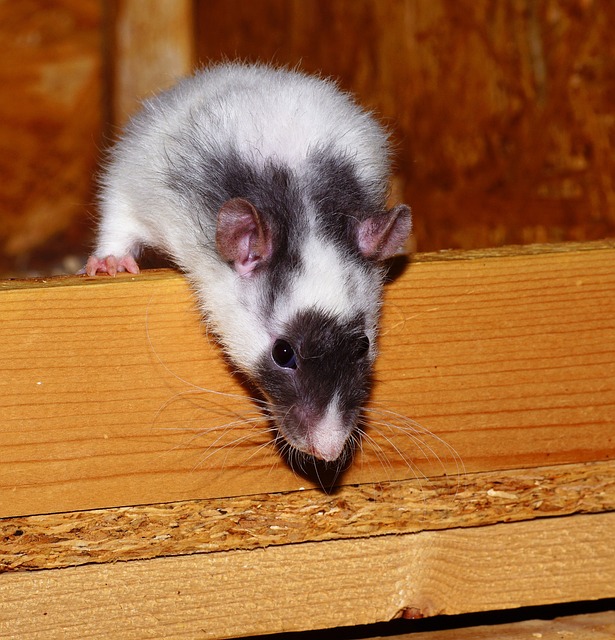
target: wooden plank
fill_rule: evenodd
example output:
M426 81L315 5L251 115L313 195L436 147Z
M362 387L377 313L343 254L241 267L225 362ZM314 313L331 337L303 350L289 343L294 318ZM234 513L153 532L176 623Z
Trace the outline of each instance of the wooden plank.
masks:
M137 277L58 279L3 283L0 287L0 458L0 517L286 491L318 486L318 481L296 475L281 463L264 429L245 420L257 415L242 386L229 373L216 346L207 341L185 280L173 272L150 272ZM612 436L615 394L615 248L607 243L601 248L517 255L472 255L470 259L416 261L387 288L380 354L372 403L370 436L353 465L339 478L342 484L400 480L462 472L476 472L613 459L615 448Z
M35 570L196 553L207 553L337 539L350 539L519 521L581 513L615 512L615 461L522 470L514 470L462 475L458 479L434 478L428 482L408 481L345 486L331 496L315 489L288 493L236 497L0 519L0 572Z
M539 640L612 640L615 636L615 611L602 612L560 617L550 620L535 619L511 623L485 625L462 628L413 633L398 635L386 636L388 640Z
M149 0L145 2L138 0L114 0L110 14L110 26L113 58L111 62L113 70L113 102L114 120L117 124L124 123L139 105L141 100L173 84L178 78L191 73L195 59L194 47L193 0Z
M513 608L535 604L597 599L615 595L615 561L612 551L612 532L615 526L615 512L490 526L363 539L299 544L248 551L225 552L3 575L0 581L0 638L19 637L69 640L73 638L219 638L372 623L406 615L411 617Z

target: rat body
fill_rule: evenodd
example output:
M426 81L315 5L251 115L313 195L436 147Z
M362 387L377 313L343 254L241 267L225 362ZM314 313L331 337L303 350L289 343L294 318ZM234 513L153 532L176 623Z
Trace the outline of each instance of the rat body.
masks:
M327 462L339 459L356 427L361 410L369 394L384 274L381 262L398 251L410 233L410 209L403 204L386 210L389 170L389 148L386 131L332 82L285 69L233 63L215 66L198 73L146 102L114 149L102 179L100 224L96 248L86 267L87 275L125 270L136 273L139 247L150 246L166 253L190 279L207 322L232 360L265 395L278 431L293 448Z

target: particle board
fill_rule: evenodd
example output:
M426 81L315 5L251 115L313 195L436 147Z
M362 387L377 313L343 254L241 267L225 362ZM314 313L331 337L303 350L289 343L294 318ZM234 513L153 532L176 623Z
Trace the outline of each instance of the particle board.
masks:
M452 482L446 478L432 478L429 482L409 481L370 483L343 487L332 496L316 489L283 493L211 499L0 519L0 573L52 569L89 564L249 549L340 539L355 539L462 527L466 528L508 522L541 519L577 514L615 511L615 461L608 461L528 469L464 474Z

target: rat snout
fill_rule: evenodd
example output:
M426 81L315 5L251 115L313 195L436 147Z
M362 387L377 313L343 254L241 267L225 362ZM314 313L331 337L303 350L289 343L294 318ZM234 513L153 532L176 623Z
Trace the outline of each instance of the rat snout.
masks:
M326 429L318 428L313 431L313 433L308 435L309 453L316 458L328 462L332 462L338 459L344 449L348 435L339 431L330 431Z
M322 416L315 416L308 410L295 407L287 414L284 432L288 441L293 447L318 459L327 462L333 462L341 456L351 431L350 426L344 424L343 417L333 403Z

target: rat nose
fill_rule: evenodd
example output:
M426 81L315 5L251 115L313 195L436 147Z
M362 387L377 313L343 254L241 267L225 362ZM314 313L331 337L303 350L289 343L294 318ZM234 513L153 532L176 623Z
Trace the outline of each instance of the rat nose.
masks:
M288 442L296 449L325 462L332 462L338 459L343 451L353 426L345 424L342 416L333 402L324 414L316 413L305 406L295 405L285 415L286 428L283 433Z
M310 454L317 458L327 462L332 462L338 459L342 453L344 449L351 430L348 426L343 424L342 417L336 407L334 406L329 408L325 415L310 428L307 435L307 441Z

